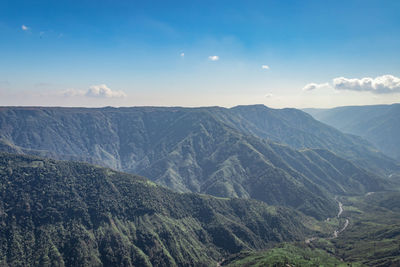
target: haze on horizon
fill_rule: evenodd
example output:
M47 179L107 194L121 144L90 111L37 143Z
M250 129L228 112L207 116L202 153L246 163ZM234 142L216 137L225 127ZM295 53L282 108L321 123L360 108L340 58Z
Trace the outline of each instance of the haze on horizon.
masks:
M120 1L55 1L45 0L33 1L0 1L0 105L83 106L212 106L216 105L228 107L244 104L264 104L271 107L329 107L349 105L386 104L400 102L400 2L395 0L379 1L296 1Z

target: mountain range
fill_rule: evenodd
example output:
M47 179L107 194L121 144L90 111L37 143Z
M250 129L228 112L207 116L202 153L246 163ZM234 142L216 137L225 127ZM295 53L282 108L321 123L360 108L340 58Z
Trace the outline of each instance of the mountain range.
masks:
M308 234L314 233L302 221L306 221L300 213L281 207L273 207L259 201L240 199L220 199L204 195L175 193L144 178L78 162L58 161L29 156L0 153L0 266L214 266L225 256L244 250L263 249L282 241L302 240Z
M92 108L0 107L0 154L0 266L215 266L231 255L239 255L234 264L270 259L270 255L294 253L303 261L314 256L317 263L324 259L337 263L339 259L323 251L303 246L305 238L328 235L340 225L337 196L350 199L346 203L356 215L360 206L352 206L352 202L379 191L396 190L400 169L398 162L378 150L378 146L358 136L344 133L315 119L305 112L294 109L273 109L260 105L229 108L214 107L192 108L170 107ZM280 242L302 241L293 246L289 244L264 253L259 250L269 249ZM388 204L391 208L397 199L388 197ZM389 231L395 227L383 225ZM353 215L358 221L362 217Z
M391 105L352 106L339 107L331 109L306 109L304 110L320 121L330 125L344 132L354 134L364 138L376 146L380 150L389 156L400 161L400 104L393 104Z
M343 134L337 130L315 120L309 115L301 111L292 109L274 110L261 105L251 106L241 106L230 109L217 107L199 108L167 108L149 107L88 109L84 108L24 108L4 107L0 109L0 133L3 150L15 153L24 153L63 159L81 160L127 172L139 174L179 192L194 192L223 197L253 198L274 205L282 205L292 207L317 218L325 218L335 214L337 207L333 198L334 194L359 194L383 189L388 184L379 173L398 170L395 161L374 150L366 141L354 136ZM364 169L365 164L369 166L368 170Z

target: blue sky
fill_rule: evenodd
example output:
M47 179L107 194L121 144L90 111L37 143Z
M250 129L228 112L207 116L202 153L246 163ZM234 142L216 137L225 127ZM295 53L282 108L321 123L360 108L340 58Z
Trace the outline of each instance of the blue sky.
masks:
M143 105L168 105L195 106L212 105L229 106L260 103L275 107L324 107L357 104L371 104L400 102L400 1L232 1L54 1L36 1L0 0L0 105L128 106Z

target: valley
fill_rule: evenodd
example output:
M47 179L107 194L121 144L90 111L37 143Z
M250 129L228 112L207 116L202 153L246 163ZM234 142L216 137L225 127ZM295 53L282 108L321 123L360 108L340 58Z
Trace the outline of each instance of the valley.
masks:
M252 198L274 205L290 206L307 214L322 219L335 214L334 194L363 193L380 190L390 185L383 177L387 171L397 172L399 168L395 161L372 149L366 142L351 136L347 136L318 122L305 113L293 110L275 110L256 105L229 109L215 107L205 108L169 108L153 107L84 109L76 108L0 108L0 138L4 151L29 154L59 159L66 159L84 161L147 177L157 183L168 187L178 192L192 192L224 197ZM311 142L303 142L301 146L291 143L293 147L262 138L267 134L277 136L289 130L293 132L289 136L298 136ZM353 152L337 154L328 150L334 143L346 147L352 147L366 157L357 157ZM248 118L256 110L265 122L257 124ZM309 131L316 127L320 137ZM267 120L273 122L271 127L265 129ZM380 162L378 172L372 172L376 167L376 162ZM248 129L260 133L252 136ZM286 140L282 134L278 142ZM305 120L302 124L298 126L298 120ZM363 169L364 164L372 168ZM300 119L293 120L293 116Z
M400 264L400 233L399 229L400 217L400 211L398 208L398 198L400 194L397 190L393 192L377 192L372 195L352 197L340 197L344 204L343 209L343 215L347 217L344 222L340 223L336 220L335 224L339 231L335 230L333 236L308 238L305 242L296 242L280 244L271 249L254 252L249 251L238 253L225 260L221 266L273 266L274 264L278 266L292 265L299 266L318 266L322 264L329 266L396 266Z
M271 0L240 1L124 0L0 0L0 267L400 267L400 0L275 1Z
M369 264L379 258L383 263L396 262L396 257L381 258L372 256L365 262L354 254L367 255L367 250L361 252L347 246L353 241L355 247L370 246L362 241L366 221L379 226L382 231L392 231L398 223L397 212L380 209L380 204L367 201L389 193L389 202L398 196L393 189L399 187L399 163L378 151L362 138L344 134L315 120L306 113L292 109L275 110L259 105L228 109L216 107L202 108L170 108L152 107L84 109L80 108L24 108L0 107L0 130L1 156L0 174L2 181L1 218L3 225L2 240L6 240L0 255L1 263L10 265L109 266L208 266L212 265L245 266L279 263L312 266L320 262L328 262L332 265L355 264ZM392 215L392 223L378 221L372 214L378 209L381 216ZM71 240L82 240L78 249L72 249ZM399 242L395 233L390 242L395 246ZM377 236L376 241L386 245L385 240ZM395 248L391 245L387 249L389 254Z

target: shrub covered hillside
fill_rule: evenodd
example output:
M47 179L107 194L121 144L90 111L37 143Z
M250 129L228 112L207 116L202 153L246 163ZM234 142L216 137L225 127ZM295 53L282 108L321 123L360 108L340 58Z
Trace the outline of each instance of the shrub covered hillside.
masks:
M46 160L34 157L0 153L0 266L7 266L165 266L213 266L223 257L240 251L265 248L276 242L301 239L310 232L300 223L301 215L296 212L283 208L272 207L256 201L240 199L219 199L207 196L174 193L143 178L81 163Z
M228 109L216 107L192 108L137 107L127 108L60 108L38 107L0 107L0 150L13 153L33 154L58 159L73 159L97 164L126 172L142 175L175 191L207 194L219 197L252 198L274 205L288 206L319 219L334 216L338 211L333 196L337 194L364 194L371 191L377 191L387 186L380 169L374 174L359 166L373 166L377 163L385 172L395 172L397 165L376 151L359 138L346 135L313 119L310 115L298 110L277 110L258 105ZM270 140L285 143L280 146ZM359 151L354 155L345 151ZM360 154L370 159L359 159ZM308 151L299 151L295 149L313 149ZM366 164L358 164L359 160Z

